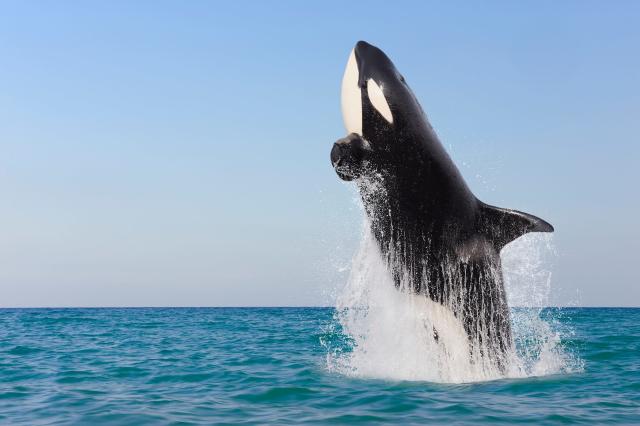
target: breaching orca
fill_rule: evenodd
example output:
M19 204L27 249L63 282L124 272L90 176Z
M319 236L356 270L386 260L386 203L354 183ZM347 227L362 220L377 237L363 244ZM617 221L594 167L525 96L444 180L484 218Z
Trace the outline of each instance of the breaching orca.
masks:
M500 261L500 251L509 242L528 232L553 232L553 227L542 219L519 211L489 206L475 197L440 142L407 82L383 51L361 40L350 53L343 79L341 100L343 117L348 136L335 142L330 153L331 163L342 180L355 180L374 236L397 287L401 290L423 295L451 310L463 325L476 356L491 358L500 369L505 367L508 354L513 345ZM439 330L433 330L436 341Z

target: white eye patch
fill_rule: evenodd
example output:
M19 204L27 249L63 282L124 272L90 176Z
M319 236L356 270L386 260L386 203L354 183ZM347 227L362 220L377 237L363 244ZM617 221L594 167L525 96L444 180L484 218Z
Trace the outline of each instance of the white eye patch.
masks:
M372 78L367 81L367 90L368 96L370 101L374 107L385 119L385 120L391 124L393 123L393 117L386 99L382 90L378 85Z
M341 99L341 105L344 124L348 134L355 133L362 136L362 105L361 90L358 85L359 73L357 62L354 51L352 51L349 57L342 82Z

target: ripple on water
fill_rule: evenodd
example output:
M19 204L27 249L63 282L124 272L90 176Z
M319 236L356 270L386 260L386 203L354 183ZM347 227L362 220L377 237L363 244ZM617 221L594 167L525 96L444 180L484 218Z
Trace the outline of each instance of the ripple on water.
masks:
M313 397L317 392L308 388L290 386L288 387L277 387L266 389L256 393L251 393L239 395L235 398L251 402L261 403L278 402L283 402L287 401L294 402L299 402L307 400Z
M8 351L7 352L8 355L16 355L18 356L34 354L43 351L43 349L37 347L27 346L17 345L12 348Z

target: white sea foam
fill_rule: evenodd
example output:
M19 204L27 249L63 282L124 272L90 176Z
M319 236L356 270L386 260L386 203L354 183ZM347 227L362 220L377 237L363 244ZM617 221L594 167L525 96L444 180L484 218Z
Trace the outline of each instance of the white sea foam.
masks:
M330 369L350 376L396 380L417 380L456 383L563 373L582 368L579 360L566 351L561 344L561 332L552 321L541 319L541 307L548 303L550 288L550 273L545 259L553 253L550 235L529 234L504 248L502 255L505 281L510 306L517 306L512 312L512 328L516 347L510 357L506 372L501 372L492 362L482 362L482 357L477 357L472 362L469 356L469 344L464 328L451 311L421 296L398 291L382 257L376 242L365 224L361 244L353 260L349 278L336 300L336 318L350 343L348 350L329 349L328 364Z

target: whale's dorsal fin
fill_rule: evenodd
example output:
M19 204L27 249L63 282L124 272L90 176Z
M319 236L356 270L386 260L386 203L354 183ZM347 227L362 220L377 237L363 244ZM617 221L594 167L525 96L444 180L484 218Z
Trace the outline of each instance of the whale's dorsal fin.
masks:
M535 216L520 211L496 207L480 202L479 229L495 244L497 249L499 250L510 242L523 235L530 232L554 232L553 226L547 222Z

